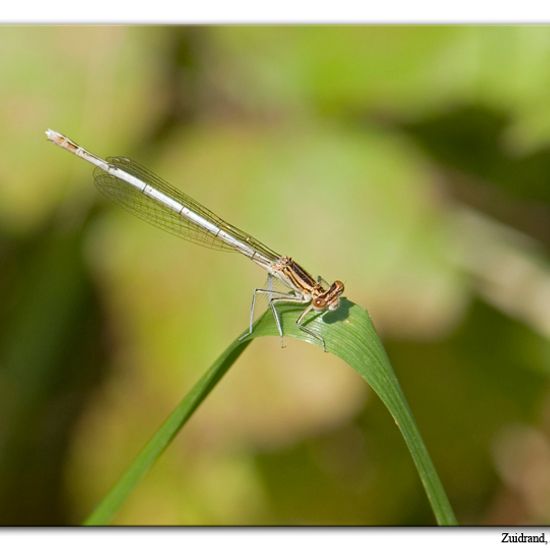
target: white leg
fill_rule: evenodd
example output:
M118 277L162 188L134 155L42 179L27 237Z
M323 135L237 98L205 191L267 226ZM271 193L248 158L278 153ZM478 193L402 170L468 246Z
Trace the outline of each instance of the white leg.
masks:
M271 300L272 290L272 282L273 278L270 272L267 276L266 282L264 286L268 288L264 289L255 289L253 293L253 297L251 307L249 325L249 335L252 331L252 327L254 319L255 306L256 298L256 293L260 290L266 290L270 293L269 300Z
M249 333L242 338L251 334L253 329L253 322L257 294L267 294L269 297L269 305L276 323L277 329L281 338L281 347L285 347L284 345L282 325L279 314L275 304L284 303L289 303L304 304L309 302L309 299L294 295L292 292L288 293L273 290L272 288L256 288L253 293L253 297L250 314ZM313 309L310 305L302 312L296 321L298 328L307 334L318 340L322 343L325 352L326 348L324 339L309 329L303 326L303 322L307 314Z
M269 303L271 306L271 302L276 299L281 299L285 297L290 298L290 301L296 301L292 299L294 296L287 293L273 290L269 288L268 289L260 288L254 289L252 303L250 312L249 329L249 334L251 334L253 325L255 308L257 294L269 294ZM272 295L277 295L278 298L273 298Z
M296 321L296 323L299 329L321 342L323 346L324 351L326 352L326 346L324 338L316 334L311 330L303 326L303 323L307 315L313 308L311 305L305 309L301 314Z
M281 338L281 347L285 347L284 343L282 327L279 314L275 306L275 303L294 303L303 304L310 300L308 300L298 296L291 296L287 294L281 297L271 299L269 303ZM302 317L303 313L299 316Z

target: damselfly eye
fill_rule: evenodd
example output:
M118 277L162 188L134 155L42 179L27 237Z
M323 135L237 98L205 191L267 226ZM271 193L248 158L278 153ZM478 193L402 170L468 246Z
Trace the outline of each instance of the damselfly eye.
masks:
M326 306L326 302L324 298L317 297L319 298L315 298L312 302L313 308L317 310L322 309L324 309Z

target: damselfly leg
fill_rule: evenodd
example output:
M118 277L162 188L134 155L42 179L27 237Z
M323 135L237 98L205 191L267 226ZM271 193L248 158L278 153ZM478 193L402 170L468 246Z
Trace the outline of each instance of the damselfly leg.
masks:
M307 303L308 299L294 294L293 291L287 292L277 291L270 288L255 288L253 294L250 316L249 332L241 338L248 336L253 332L253 324L256 301L258 295L269 295L269 300L268 304L271 310L276 323L277 329L281 338L281 347L285 347L284 342L282 325L279 313L275 305L276 304L288 303L301 304Z
M317 334L310 329L309 329L302 325L305 321L307 314L311 312L314 309L312 305L310 305L303 311L296 321L296 323L299 329L317 340L321 343L325 352L327 351L325 341L323 337Z
M309 298L296 295L293 290L287 293L280 291L273 290L272 288L255 288L251 305L249 331L246 335L241 337L241 339L251 334L253 330L253 323L256 300L258 295L269 295L269 300L268 304L272 312L281 340L281 347L285 348L283 330L279 312L276 307L276 304L290 303L297 304L304 304L310 302ZM296 324L300 330L319 341L323 346L325 352L326 346L323 338L304 326L307 314L311 312L314 308L310 305L302 312L296 321Z

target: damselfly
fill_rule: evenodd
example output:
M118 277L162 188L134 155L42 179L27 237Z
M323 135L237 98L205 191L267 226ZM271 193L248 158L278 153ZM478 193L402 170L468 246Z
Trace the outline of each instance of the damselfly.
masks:
M324 339L304 325L308 313L338 309L344 288L343 282L336 280L330 285L320 277L315 279L291 258L276 253L250 235L228 223L190 197L170 185L153 173L132 160L122 157L110 157L104 160L92 154L65 136L52 130L47 130L46 135L49 140L95 166L94 175L95 183L102 193L139 217L176 235L208 247L240 252L268 272L267 288L258 288L254 290L250 314L249 335L252 331L257 295L266 295L282 340L283 330L277 304L292 303L303 305L304 309L296 320L296 324L303 332L320 341L326 351ZM291 290L283 292L272 289L273 277Z

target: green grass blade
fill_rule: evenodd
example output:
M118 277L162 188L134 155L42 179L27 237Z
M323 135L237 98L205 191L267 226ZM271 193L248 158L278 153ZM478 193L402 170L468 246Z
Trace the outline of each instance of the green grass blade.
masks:
M408 447L422 482L438 524L443 525L456 525L456 520L448 499L414 420L413 416L382 344L366 311L358 305L344 299L339 309L315 318L306 326L324 338L327 351L341 358L359 374L371 387L386 406L399 428ZM283 327L285 335L295 337L317 345L321 345L319 341L300 331L295 324L301 309L288 307L279 309L283 314ZM264 315L259 321L251 337L278 334L271 315Z
M249 345L250 341L237 341L231 344L182 400L141 451L113 488L85 521L84 525L105 525L111 522L121 506L143 477L151 468L193 413L221 379L244 350Z
M409 407L380 340L366 311L348 300L343 300L339 310L312 318L307 327L324 339L327 351L341 358L360 374L385 404L400 430L409 449L437 521L441 525L455 525L456 520L439 478L418 430ZM186 396L145 447L112 490L85 523L95 525L108 523L133 489L158 458L195 410L242 352L251 340L257 337L278 335L272 315L268 312L262 316L256 324L253 334L232 343ZM323 347L319 340L299 330L295 322L302 309L290 305L279 307L285 334Z

